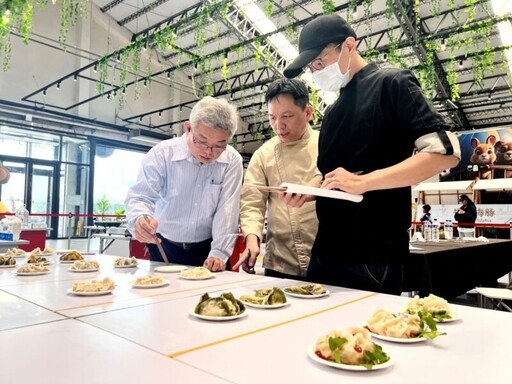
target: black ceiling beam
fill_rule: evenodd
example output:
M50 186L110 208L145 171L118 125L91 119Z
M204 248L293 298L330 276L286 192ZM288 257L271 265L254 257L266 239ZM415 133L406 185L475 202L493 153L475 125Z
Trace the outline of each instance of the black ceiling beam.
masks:
M116 6L124 2L124 0L115 0L108 3L103 7L100 8L100 10L104 13L105 13Z
M153 10L159 6L169 1L170 0L155 0L155 1L137 10L137 12L133 13L130 15L119 21L118 22L119 25L122 26L138 18L139 17L144 15Z

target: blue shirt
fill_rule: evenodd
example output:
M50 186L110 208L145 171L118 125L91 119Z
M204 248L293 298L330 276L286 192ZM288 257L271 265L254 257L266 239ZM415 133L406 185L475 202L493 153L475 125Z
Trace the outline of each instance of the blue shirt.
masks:
M242 157L231 145L215 160L208 164L203 164L193 157L188 148L185 134L180 137L163 141L151 149L143 159L136 182L128 191L125 203L129 231L133 234L136 221L142 214L147 214L159 221L157 232L168 240L191 243L213 238L209 257L215 257L227 261L231 254L238 234L240 197L243 175Z

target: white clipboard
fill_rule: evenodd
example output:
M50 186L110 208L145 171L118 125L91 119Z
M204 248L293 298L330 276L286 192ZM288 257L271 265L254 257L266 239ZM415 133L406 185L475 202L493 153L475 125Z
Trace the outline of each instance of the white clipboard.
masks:
M278 187L266 186L262 185L252 184L247 184L247 186L254 187L262 191L271 192L281 192L294 193L318 196L346 200L354 202L361 202L363 199L363 195L359 195L347 193L342 191L335 190L331 190L313 187L290 183L283 183Z

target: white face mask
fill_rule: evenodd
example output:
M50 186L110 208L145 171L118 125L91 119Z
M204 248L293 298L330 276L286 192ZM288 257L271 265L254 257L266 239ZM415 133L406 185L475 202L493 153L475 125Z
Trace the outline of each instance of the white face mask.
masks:
M339 56L337 61L327 66L323 69L312 73L313 78L323 91L333 92L345 87L350 80L350 66L351 56L349 56L348 65L346 73L342 74L338 64L339 59L341 55L343 49L342 49Z

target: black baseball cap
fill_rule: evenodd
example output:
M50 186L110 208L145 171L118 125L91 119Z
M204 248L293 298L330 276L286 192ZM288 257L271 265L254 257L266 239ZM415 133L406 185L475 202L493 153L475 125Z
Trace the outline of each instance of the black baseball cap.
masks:
M346 21L338 15L332 14L328 15L321 15L306 24L301 31L299 38L299 56L290 64L286 68L283 73L286 78L293 78L299 75L304 67L317 57L326 46L331 43L339 43L344 41L347 37L351 36L357 38L356 33Z

